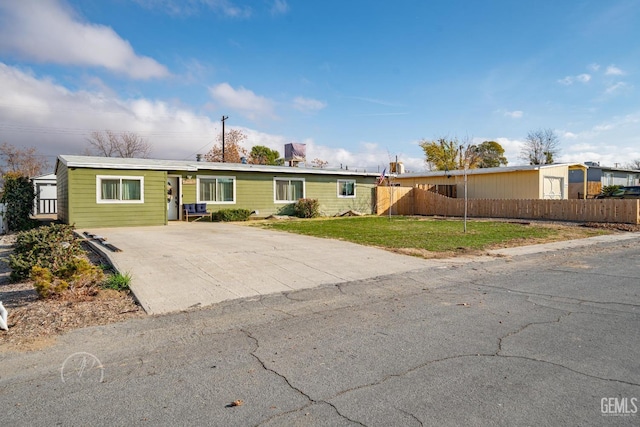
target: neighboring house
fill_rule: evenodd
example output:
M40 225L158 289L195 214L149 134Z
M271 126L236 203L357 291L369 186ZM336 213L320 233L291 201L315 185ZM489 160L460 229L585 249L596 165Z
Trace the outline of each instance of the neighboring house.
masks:
M586 175L588 189L587 193L587 197L593 197L601 192L602 187L613 185L628 186L640 185L640 170L636 170L624 168L620 168L601 166L596 162L584 162L589 168ZM584 174L581 170L570 171L569 177L570 189L570 198L582 198L582 192L580 185L584 179Z
M588 166L578 163L559 164L470 169L466 171L467 181L467 197L471 199L568 199L569 171L574 170L586 171ZM455 191L449 193L455 197L464 197L464 182L465 170L453 170L451 171L434 171L430 172L398 174L391 179L392 184L408 187L423 185L451 186ZM586 181L582 183L586 185Z
M58 219L67 224L74 224L78 227L95 227L165 225L169 221L183 219L183 203L206 203L209 211L238 208L254 211L257 217L266 217L273 214L290 214L294 203L301 198L319 199L322 214L329 216L349 209L367 213L374 213L376 173L365 173L357 171L188 161L116 158L60 155L56 163L56 175L58 179Z
M47 174L32 178L31 178L36 196L34 203L34 215L49 214L57 214L57 182L55 174Z

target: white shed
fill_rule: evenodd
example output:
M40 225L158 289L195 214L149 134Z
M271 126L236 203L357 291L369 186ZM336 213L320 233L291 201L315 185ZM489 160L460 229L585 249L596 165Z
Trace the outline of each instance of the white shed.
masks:
M51 174L42 175L37 177L31 178L34 188L36 196L34 204L34 215L45 214L57 214L57 182L55 174L51 173Z

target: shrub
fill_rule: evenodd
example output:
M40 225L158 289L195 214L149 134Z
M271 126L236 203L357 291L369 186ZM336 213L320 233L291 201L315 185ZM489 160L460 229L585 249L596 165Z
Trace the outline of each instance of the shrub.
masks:
M69 291L75 296L92 296L96 294L98 290L97 285L104 280L104 274L100 268L90 263L86 258L81 257L77 257L53 274L47 267L34 266L31 270L30 277L34 282L34 287L36 291L41 298L52 298L62 296L65 291Z
M0 203L6 204L6 213L7 223L9 230L16 231L28 230L36 225L38 222L29 217L33 212L35 193L34 187L27 177L13 174L6 174L4 177L4 191L0 199Z
M608 196L610 196L622 186L619 185L611 185L607 186L604 186L601 191L601 195Z
M302 218L315 218L320 216L320 205L318 199L310 199L300 199L295 203L294 207L294 211L296 216Z
M9 258L9 264L12 270L10 278L14 281L24 280L29 277L33 267L37 266L49 269L54 275L77 256L83 253L80 243L73 232L73 226L58 224L53 224L22 232L17 234L13 253Z
M251 215L251 211L246 209L223 209L212 213L212 221L222 221L226 222L231 221L247 221Z
M55 278L49 269L44 267L34 266L31 271L31 278L34 283L34 287L36 291L41 298L48 298L60 295L63 292L69 287L68 282Z
M102 288L108 289L112 289L118 291L124 291L128 290L131 282L131 277L130 273L120 274L122 273L116 273L107 277L105 281L102 284Z
M99 284L104 280L104 274L101 268L94 265L85 257L78 238L74 235L72 226L58 224L54 224L18 233L13 253L9 258L9 263L12 270L10 279L17 281L29 278L33 280L36 291L41 298L48 298L59 297L66 293L76 296L91 296L97 293Z

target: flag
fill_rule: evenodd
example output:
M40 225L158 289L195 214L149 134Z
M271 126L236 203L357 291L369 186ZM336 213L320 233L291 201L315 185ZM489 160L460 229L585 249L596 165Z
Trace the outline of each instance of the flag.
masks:
M381 174L378 180L378 185L381 185L383 182L385 178L386 168L385 168Z

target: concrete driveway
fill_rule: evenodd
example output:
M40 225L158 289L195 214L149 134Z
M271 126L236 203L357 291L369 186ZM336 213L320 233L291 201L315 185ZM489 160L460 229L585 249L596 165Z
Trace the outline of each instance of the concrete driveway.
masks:
M78 230L100 235L123 252L102 250L120 272L132 274L131 289L148 314L165 313L214 304L226 300L284 292L375 277L429 267L442 261L423 259L391 253L387 251L340 241L266 230L247 226L221 223L173 222L167 226L124 228L110 228Z

